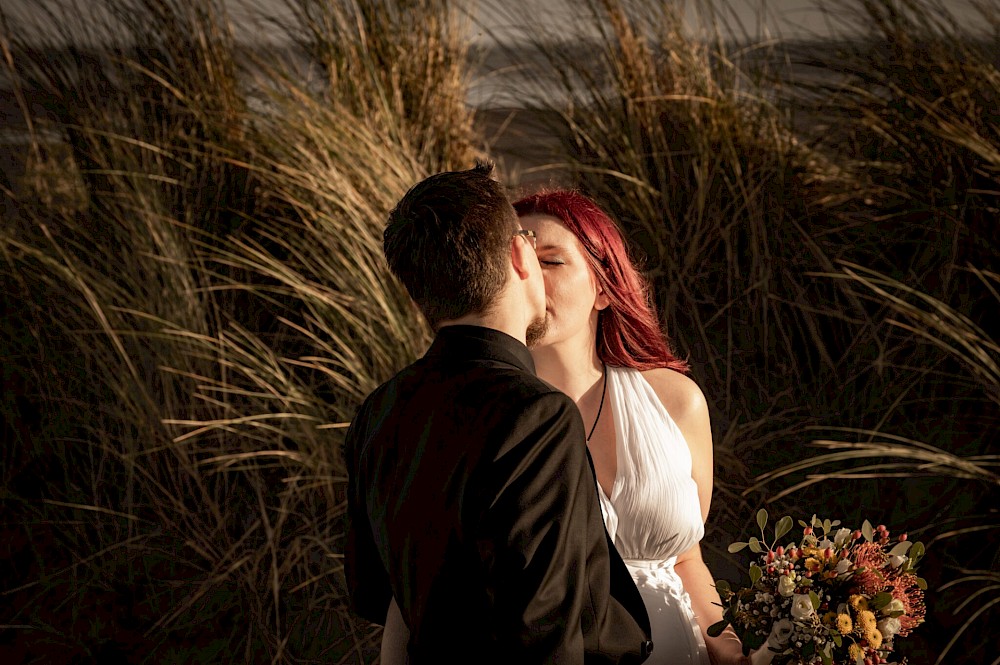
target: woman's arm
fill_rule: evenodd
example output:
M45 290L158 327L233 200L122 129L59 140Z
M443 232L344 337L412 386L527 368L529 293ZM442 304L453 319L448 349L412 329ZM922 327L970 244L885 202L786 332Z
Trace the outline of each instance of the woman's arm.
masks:
M381 646L380 665L407 665L408 660L407 653L407 646L409 638L409 631L404 621L399 608L393 597L388 608L382 636Z
M663 369L646 372L645 376L667 410L680 429L690 449L692 461L692 476L697 485L702 521L707 521L713 490L713 447L709 412L706 399L697 384L689 378L671 370ZM722 619L721 601L714 586L715 582L702 557L699 543L678 557L675 568L688 594L708 649L713 665L748 665L749 661L742 653L742 643L730 628L716 639L707 635L707 628Z
M729 665L734 664L747 665L750 661L742 654L742 643L730 626L717 638L707 636L707 628L723 618L720 600L714 585L714 580L702 558L700 545L696 545L678 558L675 569L691 599L692 608L696 616L708 649L713 665Z

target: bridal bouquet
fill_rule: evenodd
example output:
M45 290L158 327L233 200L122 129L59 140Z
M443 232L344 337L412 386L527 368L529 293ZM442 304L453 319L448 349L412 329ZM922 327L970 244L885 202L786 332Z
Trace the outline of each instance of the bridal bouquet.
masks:
M730 624L741 639L746 654L759 649L752 660L756 663L772 662L783 665L876 665L889 662L895 639L906 636L925 619L923 596L927 583L915 574L915 567L924 553L924 545L908 541L906 533L893 540L885 526L874 527L866 520L860 529L838 528L841 522L814 518L808 524L800 520L801 538L778 544L793 528L792 518L785 516L775 525L771 542L766 537L767 512L761 509L756 516L762 537L731 544L730 553L748 548L759 557L749 568L750 586L736 588L721 580L716 583L724 609L723 620L709 628L709 635L717 636Z

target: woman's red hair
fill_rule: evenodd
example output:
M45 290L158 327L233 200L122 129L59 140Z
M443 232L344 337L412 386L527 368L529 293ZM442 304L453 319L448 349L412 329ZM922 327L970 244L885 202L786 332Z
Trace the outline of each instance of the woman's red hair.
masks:
M609 300L609 306L602 311L599 318L597 339L598 355L608 365L645 370L656 368L667 368L686 373L689 364L674 355L661 328L650 295L650 284L637 270L630 257L622 235L616 224L593 200L579 192L570 190L545 190L516 201L513 206L520 217L536 214L555 217L580 240L592 269Z

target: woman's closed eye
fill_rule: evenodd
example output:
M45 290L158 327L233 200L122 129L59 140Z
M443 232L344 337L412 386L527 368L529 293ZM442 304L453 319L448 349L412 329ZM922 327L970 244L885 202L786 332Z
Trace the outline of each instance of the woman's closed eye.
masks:
M540 264L549 266L562 265L565 263L561 260L555 259L539 259Z

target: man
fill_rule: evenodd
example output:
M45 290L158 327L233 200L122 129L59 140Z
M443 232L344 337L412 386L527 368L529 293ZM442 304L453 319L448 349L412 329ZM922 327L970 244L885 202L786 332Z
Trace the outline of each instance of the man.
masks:
M531 234L522 229L501 185L489 177L493 166L480 164L469 171L440 173L415 185L390 214L383 241L386 259L438 334L426 355L372 393L361 407L347 435L345 450L349 475L349 523L345 565L353 609L368 620L382 624L394 596L409 632L409 663L639 663L652 650L645 607L623 563L606 538L579 411L568 397L537 378L527 347L544 334L546 306L543 281Z

